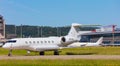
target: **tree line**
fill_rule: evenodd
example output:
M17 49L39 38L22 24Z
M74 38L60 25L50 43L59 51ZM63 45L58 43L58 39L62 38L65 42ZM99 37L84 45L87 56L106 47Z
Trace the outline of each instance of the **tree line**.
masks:
M70 26L57 27L45 26L38 26L24 25L17 26L15 25L5 25L6 29L5 27L6 36L8 34L16 34L17 37L22 37L20 36L25 37L41 37L56 36L62 36L67 35L68 31L69 33ZM89 30L93 30L99 27L80 27L81 32L82 31Z

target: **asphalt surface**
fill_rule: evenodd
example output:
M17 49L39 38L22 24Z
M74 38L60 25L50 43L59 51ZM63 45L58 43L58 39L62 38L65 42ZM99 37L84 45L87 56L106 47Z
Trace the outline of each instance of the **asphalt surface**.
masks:
M50 60L54 59L52 60L57 59L61 59L65 60L74 59L116 59L120 60L120 55L58 55L60 56L48 55L49 56L46 55L44 56L9 56L11 57L7 56L0 56L0 60L14 59L19 60L28 60L41 59L52 59Z

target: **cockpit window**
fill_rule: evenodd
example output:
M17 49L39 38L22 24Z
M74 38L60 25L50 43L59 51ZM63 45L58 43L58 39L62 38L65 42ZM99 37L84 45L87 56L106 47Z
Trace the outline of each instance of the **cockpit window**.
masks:
M15 40L8 40L7 43L15 43L17 41Z

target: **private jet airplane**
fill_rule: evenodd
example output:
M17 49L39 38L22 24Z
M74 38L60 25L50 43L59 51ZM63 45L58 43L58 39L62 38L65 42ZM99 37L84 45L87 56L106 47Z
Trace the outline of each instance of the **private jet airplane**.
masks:
M100 46L101 45L103 41L103 37L101 37L96 43L88 42L76 42L69 45L67 46L70 47L77 47L90 46Z
M54 51L54 55L59 55L59 53L58 49L62 48L60 47L65 47L70 44L74 42L76 42L80 40L80 37L78 33L78 30L80 26L80 24L74 23L73 23L69 32L68 35L59 37L48 37L34 38L16 38L8 40L2 47L10 50L8 54L8 56L11 56L12 54L12 50L15 49L24 49L28 51L38 51L40 55L44 55L44 51Z

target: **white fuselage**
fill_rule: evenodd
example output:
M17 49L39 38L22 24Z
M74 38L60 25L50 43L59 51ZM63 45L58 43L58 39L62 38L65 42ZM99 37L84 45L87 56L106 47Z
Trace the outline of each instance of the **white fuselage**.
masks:
M69 45L67 46L70 47L77 47L90 46L100 46L101 45L103 41L103 37L99 37L101 38L96 42L95 43L91 42L76 42Z
M100 44L96 43L84 42L77 42L73 43L67 46L70 47L77 47L90 46L100 46Z
M23 49L35 51L39 51L54 50L59 49L61 47L74 42L74 40L70 40L73 38L69 38L67 42L62 42L61 39L63 37L49 37L47 38L18 38L9 40L6 44L7 45L2 46L5 48L12 49Z

